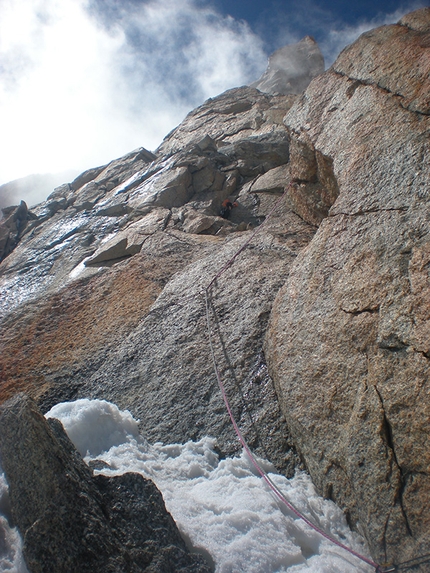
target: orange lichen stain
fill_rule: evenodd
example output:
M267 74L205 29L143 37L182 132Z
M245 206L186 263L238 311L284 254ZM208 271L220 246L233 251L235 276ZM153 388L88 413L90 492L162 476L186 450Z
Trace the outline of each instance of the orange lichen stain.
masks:
M166 273L155 263L137 258L115 268L108 269L88 280L77 281L44 300L23 309L0 333L0 403L19 392L25 392L37 399L50 388L49 378L64 367L78 367L94 353L117 344L144 318L163 287Z

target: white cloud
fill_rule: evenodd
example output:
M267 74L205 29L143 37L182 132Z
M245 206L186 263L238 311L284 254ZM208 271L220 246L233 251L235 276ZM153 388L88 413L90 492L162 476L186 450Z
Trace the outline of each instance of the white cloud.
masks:
M2 130L0 145L0 184L31 173L54 172L70 168L83 169L104 163L139 146L154 149L166 134L182 120L186 113L206 99L234 86L249 82L257 78L267 63L259 38L245 24L221 15L202 0L153 0L142 3L86 0L0 0L0 123Z
M100 135L100 130L106 130L106 117L112 118L110 103L105 94L111 83L109 62L123 41L121 35L110 36L95 27L86 16L79 1L55 1L35 3L31 0L12 0L0 23L0 34L4 39L1 48L1 57L5 57L9 64L6 80L0 82L0 123L2 127L0 180L4 181L32 172L57 171L93 161L98 157L93 150L96 145L103 152L107 142ZM25 65L17 66L17 53ZM113 130L119 129L113 113Z
M182 120L186 113L205 100L230 88L255 81L266 68L267 56L263 47L263 37L272 39L273 49L300 40L303 30L318 37L327 65L331 64L342 48L364 31L382 24L396 21L404 14L423 5L422 0L413 0L396 12L352 27L340 22L329 12L317 6L313 0L304 0L291 12L273 12L257 36L246 23L220 14L213 6L215 0L0 0L0 184L31 173L57 172L69 169L81 170L103 164L139 146L155 150L166 134Z
M272 51L278 47L287 44L296 42L306 35L314 36L317 41L325 59L326 67L330 66L344 47L352 43L363 33L369 30L383 25L395 23L404 15L427 5L426 0L406 0L395 10L389 13L378 11L378 3L375 4L374 11L378 14L373 18L363 18L357 21L354 25L350 25L341 19L339 9L336 13L330 9L326 2L324 6L315 0L302 0L294 6L294 10L286 10L281 3L275 4L276 9L269 12L264 21L260 24L259 34L271 42L270 47ZM384 6L385 11L388 6Z

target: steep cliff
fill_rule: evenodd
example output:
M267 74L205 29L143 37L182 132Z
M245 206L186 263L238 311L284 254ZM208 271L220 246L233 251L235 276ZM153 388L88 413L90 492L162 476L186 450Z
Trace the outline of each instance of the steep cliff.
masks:
M430 9L424 9L404 17L400 23L369 32L342 53L330 70L314 79L302 96L274 95L249 87L236 88L208 101L188 115L153 154L142 148L59 187L26 218L26 226L0 266L0 331L1 401L25 390L45 411L59 401L84 397L109 399L141 419L141 430L150 441L185 441L209 434L217 437L221 454L229 455L239 450L212 371L202 291L225 263L262 223L281 195L283 202L212 289L211 311L215 313L215 352L236 418L252 448L289 475L303 460L321 492L337 501L367 538L376 560L400 562L419 553L428 553L428 441L429 321L429 169L428 162ZM224 200L236 202L228 219L219 215Z
M29 224L20 242L2 263L1 287L2 329L2 398L7 398L21 389L37 399L44 410L61 400L83 397L107 398L141 418L142 429L149 440L172 442L214 434L224 455L237 451L238 445L221 400L210 362L202 289L263 219L288 183L289 144L287 130L282 120L295 98L291 96L271 96L246 87L231 90L197 108L166 138L155 155L141 149L107 165L83 174L70 184L63 185L33 211L37 218ZM288 436L262 353L263 338L273 300L298 252L310 241L316 229L284 204L230 273L219 281L214 302L223 321L218 328L220 358L229 383L233 405L247 436L260 453L291 473L298 461L288 445ZM219 215L222 202L229 197L238 203L227 220Z
M284 120L291 137L291 172L301 179L304 191L313 182L322 154L330 157L340 194L307 249L296 261L273 307L265 348L270 372L274 379L290 431L319 489L345 507L353 522L359 522L378 561L402 561L428 551L430 523L429 504L429 467L430 281L429 137L430 119L430 9L425 9L403 18L398 25L388 26L367 33L343 52L328 73L315 79Z

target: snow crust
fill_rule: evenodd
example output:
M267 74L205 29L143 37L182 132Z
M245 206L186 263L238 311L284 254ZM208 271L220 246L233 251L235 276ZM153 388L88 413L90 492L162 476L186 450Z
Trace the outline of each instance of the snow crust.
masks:
M83 457L88 456L95 457L115 446L122 444L130 439L139 437L138 423L128 411L120 411L116 405L103 400L95 400L81 399L73 402L60 403L55 406L46 414L45 418L56 418L60 420L70 439Z
M75 402L58 404L45 416L58 418L73 442L87 463L95 459L104 461L109 466L94 472L112 476L133 471L153 480L162 493L167 508L175 520L189 548L204 555L214 562L216 573L371 573L372 568L319 535L281 504L258 475L245 453L237 457L220 460L216 452L216 439L207 437L197 442L165 445L161 443L150 444L138 433L138 423L128 411L120 411L117 406L106 401L82 399ZM304 514L322 529L359 553L369 555L363 538L349 529L343 514L335 504L318 496L308 474L299 472L290 480L278 474L268 461L259 460L263 468L288 499ZM21 555L21 541L16 530L7 527L7 516L0 516L0 570L15 573L27 573ZM0 477L0 500L7 498L7 488L4 477ZM3 541L2 531L6 531L7 547ZM7 513L0 503L0 514Z

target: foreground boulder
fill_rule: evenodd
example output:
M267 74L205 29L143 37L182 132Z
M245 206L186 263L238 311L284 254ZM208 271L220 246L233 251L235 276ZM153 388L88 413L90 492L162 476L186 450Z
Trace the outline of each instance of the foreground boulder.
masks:
M429 55L430 9L423 9L403 18L398 25L386 26L364 35L342 53L331 69L312 83L284 120L291 133L291 172L301 172L303 189L312 184L321 156L330 157L340 194L309 246L297 259L273 307L265 344L266 356L292 436L319 490L345 508L353 524L358 522L377 561L399 563L430 551L429 403L430 383L430 204L429 127L430 59Z
M8 481L12 516L24 540L23 550L26 563L30 573L121 572L139 573L144 572L158 573L177 572L209 573L210 568L201 557L188 552L173 520L166 510L160 493L152 482L137 474L129 473L111 479L101 475L94 477L67 436L60 422L54 419L46 420L32 400L20 393L0 408L0 452L2 464Z

